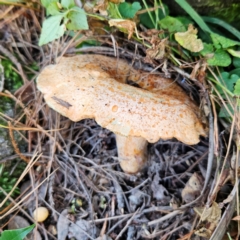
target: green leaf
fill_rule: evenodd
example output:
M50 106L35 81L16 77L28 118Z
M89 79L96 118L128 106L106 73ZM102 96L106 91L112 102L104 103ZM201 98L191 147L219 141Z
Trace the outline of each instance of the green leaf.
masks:
M189 25L190 24L194 24L194 22L190 17L184 16L180 16L175 18L177 19L183 24L184 24L185 27Z
M240 79L238 79L234 87L234 94L238 96L240 96Z
M226 38L217 34L213 33L210 34L215 48L217 49L224 48L224 49L227 48L237 45L240 45L240 42L235 41L228 38Z
M231 33L232 34L239 39L240 39L240 32L235 28L229 24L222 20L217 18L211 17L202 16L202 18L205 22L209 22L210 23L215 24L225 29Z
M118 9L119 7L119 11L123 18L133 18L139 9L140 10L142 8L139 2L133 2L132 4L125 2L121 3L120 2Z
M231 92L235 91L234 90L234 87L235 83L239 80L239 76L235 74L230 75L230 73L226 72L221 72L221 78L219 79L221 84L225 87ZM218 91L221 95L224 95L224 92L222 88L220 87L222 86L217 85L216 87Z
M230 75L235 74L239 76L240 76L240 68L237 68L229 72Z
M202 30L207 32L211 32L210 28L207 25L196 11L184 0L174 0L192 17L192 18L199 26Z
M166 16L166 17L159 21L159 23L161 27L161 28L166 29L171 33L174 32L182 32L186 31L186 28L181 21L180 21L176 18L170 16Z
M45 20L44 21L43 23L41 35L39 41L39 46L41 46L48 43L49 42L59 38L62 36L63 36L65 28L64 24L61 24L62 18L63 20L63 16L62 14L60 15L52 16Z
M60 10L58 6L57 1L50 3L46 9L47 11L47 15L56 15L60 14L60 11L58 10Z
M71 8L75 6L75 4L74 0L61 0L61 4L63 8L67 9Z
M231 49L227 49L227 50L231 55L235 57L234 59L237 59L238 58L239 60L240 56L240 51L238 51Z
M68 18L70 22L66 23L68 24L66 25L69 30L73 30L88 29L88 24L86 14L84 10L78 7L73 7L69 13L68 12L67 18Z
M203 56L207 56L205 55L210 54L214 52L214 49L212 44L203 43L204 49L200 51L200 54Z
M41 0L41 4L46 8L48 8L49 5L54 2L57 2L59 0Z
M7 230L3 231L1 237L0 235L0 240L23 240L25 238L28 233L30 233L35 226L35 224L32 225L25 228L18 229L12 230Z
M233 57L233 64L235 68L240 68L240 57ZM239 75L240 77L240 74Z
M154 29L155 28L154 24L151 20L150 16L149 15L147 11L146 13L144 13L139 15L140 21L143 25L150 29ZM165 18L165 16L169 15L169 10L167 5L163 4L164 8L164 13L163 11L160 7L157 12L158 12L158 19L160 19L160 20L164 18ZM155 11L152 10L150 13L151 13L153 18L156 19L156 15ZM151 8L151 6L147 7L150 8Z
M117 19L122 18L122 17L119 11L118 6L118 5L111 2L109 2L107 8L108 15L110 18Z
M225 50L221 49L217 49L214 53L212 58L209 58L207 61L209 65L215 66L219 66L226 67L230 65L231 63L231 58L230 56Z

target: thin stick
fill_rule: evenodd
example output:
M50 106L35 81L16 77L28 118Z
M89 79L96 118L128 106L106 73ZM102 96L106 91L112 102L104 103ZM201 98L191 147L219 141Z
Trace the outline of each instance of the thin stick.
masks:
M133 215L127 222L127 225L126 223L123 229L122 229L116 238L116 240L118 240L127 229L130 224L132 221L134 217L135 217L139 210L137 210Z

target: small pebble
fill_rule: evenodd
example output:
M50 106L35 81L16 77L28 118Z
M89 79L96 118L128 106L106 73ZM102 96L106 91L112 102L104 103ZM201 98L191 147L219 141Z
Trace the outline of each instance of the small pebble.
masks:
M46 220L49 215L49 212L47 208L43 207L39 207L35 209L33 213L33 218L38 222L42 222Z

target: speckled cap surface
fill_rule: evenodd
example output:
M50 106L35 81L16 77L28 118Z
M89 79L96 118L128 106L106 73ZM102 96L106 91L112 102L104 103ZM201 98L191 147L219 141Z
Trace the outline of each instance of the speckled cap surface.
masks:
M198 107L195 104L176 83L169 79L159 78L155 75L152 76L148 73L136 70L131 68L128 63L123 60L99 55L78 55L73 57L62 57L57 64L47 66L40 74L37 80L37 87L43 93L44 98L48 105L56 111L74 121L78 121L87 118L95 119L98 124L117 134L128 136L144 137L148 142L154 143L160 139L168 139L175 138L187 144L198 144L200 135L206 136L206 133L200 120ZM147 90L131 86L124 83L127 76L131 71L131 78ZM146 81L144 81L144 75L146 75Z

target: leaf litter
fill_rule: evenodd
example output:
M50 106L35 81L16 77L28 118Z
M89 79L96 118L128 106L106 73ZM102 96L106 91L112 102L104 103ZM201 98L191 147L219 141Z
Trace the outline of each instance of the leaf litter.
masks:
M199 217L197 213L193 211L193 207L204 207L210 190L204 191L207 174L209 144L207 139L202 138L200 144L193 146L189 146L175 140L161 141L148 145L148 166L140 173L134 176L122 172L117 161L117 152L114 134L101 128L92 120L85 120L75 123L61 116L44 104L42 97L37 91L33 83L28 91L28 98L24 100L21 96L28 84L23 85L17 100L11 93L5 92L6 96L15 100L18 107L14 118L0 115L6 122L10 120L15 128L26 128L25 133L27 137L23 140L28 144L27 157L32 158L35 152L42 153L38 161L41 165L32 167L23 183L29 179L33 182L29 185L29 199L35 195L35 208L40 205L48 208L52 214L42 225L38 225L38 231L49 239L64 239L72 237L76 239L175 239L183 237L197 227L194 220L201 217L201 222L208 222L196 231L206 231L205 237L209 237L219 221L222 213L215 202ZM42 56L42 49L35 54L40 68L50 63L50 59L55 59L50 50L47 46ZM134 44L127 42L128 51L122 51L120 46L118 50L121 57L129 59L133 56L137 59L144 59L141 55L144 51L139 47L137 56L133 54ZM17 207L21 215L31 223L33 220L31 216L34 206L30 206L28 201L24 202ZM28 46L20 63L26 67L32 60L31 53L32 49ZM60 54L67 50L64 42L60 41L57 46L52 45L54 54L57 48ZM47 178L44 195L41 190L36 190L34 186L42 181ZM24 16L20 16L12 26L21 26L20 18L29 23ZM174 77L179 74L169 66L170 72ZM133 33L135 29L127 27L129 35ZM108 47L108 54L113 53L113 46ZM56 226L57 232L50 230L49 226ZM3 222L14 215L8 214ZM23 38L16 36L16 42ZM212 178L208 186L214 183ZM104 42L107 36L104 36L102 40ZM215 162L212 169L217 167ZM81 204L75 204L80 200Z

